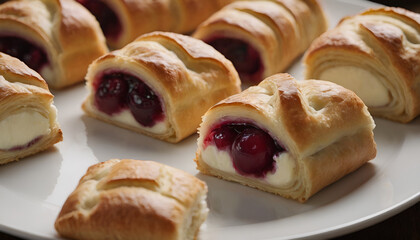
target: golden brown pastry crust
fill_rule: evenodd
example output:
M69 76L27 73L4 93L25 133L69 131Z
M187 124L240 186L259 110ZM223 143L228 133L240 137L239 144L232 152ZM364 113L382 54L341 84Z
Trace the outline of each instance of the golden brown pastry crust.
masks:
M373 137L374 122L362 101L352 92L338 85L329 82L316 80L306 81L297 81L288 74L278 74L266 79L257 86L248 89L239 94L231 96L212 107L203 117L203 122L199 129L198 149L196 158L197 168L205 174L213 175L226 180L234 181L303 202L324 187L358 168L376 155L376 146ZM286 152L281 154L288 154L294 163L293 173L295 177L293 181L284 186L274 186L262 180L252 177L245 177L236 173L231 173L210 167L202 156L204 140L214 125L220 123L221 119L231 119L248 120L265 130L285 148Z
M221 8L234 0L142 0L138 1L126 0L105 0L104 2L117 14L122 26L122 32L116 40L109 38L108 41L109 45L114 48L121 48L141 35L155 31L165 31L179 33L187 33L191 32L202 22L212 14Z
M55 222L55 227L61 236L76 239L148 239L152 240L169 239L194 239L198 232L200 226L204 221L207 215L207 210L205 199L207 187L204 182L185 172L156 162L127 159L120 160L113 159L108 161L91 166L81 179L78 185L65 202Z
M49 120L50 129L49 134L43 136L34 144L24 149L10 150L0 149L0 164L4 164L13 161L17 160L44 150L52 146L56 143L62 141L62 132L58 124L56 117L56 110L53 104L53 96L50 92L46 83L39 74L28 67L21 61L6 54L0 53L0 122L4 120L8 117L14 114L26 112L35 112L39 113ZM12 136L5 136L3 133L2 137L9 138Z
M96 19L83 6L72 0L43 0L29 1L22 0L8 2L0 5L0 34L9 34L21 37L27 40L38 45L46 51L50 65L48 70L43 69L40 73L47 82L50 88L58 89L83 81L89 64L95 59L104 54L108 51L103 34Z
M154 32L140 37L120 50L114 51L96 60L90 67L86 78L88 82L87 85L90 93L82 107L88 115L119 126L160 139L171 142L178 142L195 132L205 111L219 101L229 96L240 92L240 81L236 71L230 61L225 58L215 50L201 41L190 37L174 33ZM155 133L137 123L129 123L117 120L106 114L99 111L95 105L93 82L105 71L122 71L136 76L146 83L160 98L168 124L168 129L162 133Z
M198 27L193 36L199 39L206 41L216 37L227 37L241 40L253 46L260 54L264 70L260 81L265 78L272 75L283 71L292 64L294 60L306 50L312 40L316 38L327 29L327 22L325 16L321 7L316 0L265 0L261 1L238 1L230 4L213 15Z
M387 118L394 121L409 122L420 114L420 68L420 49L418 45L420 41L420 15L400 8L387 8L371 9L360 14L342 19L338 26L324 34L312 44L305 57L306 71L306 78L313 78L322 79L325 72L334 68L350 66L367 72L373 76L384 88L388 92L389 98L386 103L376 105L366 102L372 115ZM360 94L361 88L367 86L353 87L348 86L347 80L341 80L344 86ZM327 79L331 81L340 81L339 76L335 79ZM366 78L365 85L370 82ZM364 100L364 96L358 95ZM366 95L375 94L371 92Z

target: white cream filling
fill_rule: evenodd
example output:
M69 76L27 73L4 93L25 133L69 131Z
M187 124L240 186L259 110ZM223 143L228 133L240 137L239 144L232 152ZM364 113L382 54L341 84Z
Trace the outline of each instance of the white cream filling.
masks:
M270 171L266 176L265 180L269 183L274 186L284 186L288 185L292 183L294 179L296 170L295 171L296 165L294 160L287 151L282 153L274 157L275 165L275 172L271 173Z
M206 149L202 151L201 155L204 162L212 168L220 170L224 172L231 173L236 173L231 157L227 151L219 151L216 146L212 145L208 145Z
M367 106L377 107L384 106L390 102L390 97L388 91L378 78L368 71L361 68L349 66L340 66L325 70L320 76L320 79L330 81L338 84L342 86L355 92L362 100Z
M48 83L52 82L51 83L55 80L54 77L54 71L51 65L48 62L48 65L42 67L40 73L40 74Z
M138 123L132 114L130 110L126 109L124 110L118 114L112 116L112 119L130 125L135 126L139 126L145 129L149 132L156 134L162 134L167 132L169 128L169 123L166 117L165 117L163 121L160 121L153 126L151 127L145 127Z
M34 111L26 112L22 112L9 116L1 121L0 122L0 132L2 137L0 139L0 149L6 150L9 149L27 144L36 138L50 133L50 126L49 119L45 117L39 113Z
M275 164L273 172L268 172L265 178L261 178L260 182L261 181L277 187L287 186L293 182L295 175L295 169L296 167L295 162L288 152L284 152L279 155L274 157ZM201 155L204 162L212 168L225 172L233 174L238 174L235 169L230 155L227 151L222 151L218 150L216 146L208 145L206 149L202 151Z

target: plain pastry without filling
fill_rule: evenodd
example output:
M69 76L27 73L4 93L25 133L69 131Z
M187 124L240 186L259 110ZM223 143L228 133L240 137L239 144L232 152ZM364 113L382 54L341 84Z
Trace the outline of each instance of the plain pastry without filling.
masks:
M230 97L218 103L205 114L199 130L198 148L195 161L199 170L203 173L236 182L303 202L321 189L360 167L376 155L376 146L373 136L374 122L365 105L353 92L331 82L314 80L308 81L297 81L288 74L277 74L264 80L257 86L251 87L241 93Z
M137 239L160 240L195 240L201 225L205 220L208 212L206 201L207 187L205 183L193 176L185 172L157 162L126 159L113 159L108 161L91 166L81 179L78 185L65 202L55 222L55 227L61 236L73 239L116 239L133 240Z
M140 37L120 50L114 51L96 60L89 68L86 78L90 94L84 103L83 108L89 115L104 121L141 133L170 142L177 142L196 132L202 116L206 110L219 101L229 96L240 92L240 82L239 77L231 62L213 48L199 40L180 34L160 32L154 32Z
M327 22L320 4L315 0L264 0L260 1L238 1L230 4L214 14L197 28L193 36L206 42L214 47L232 61L243 82L247 82L255 85L265 78L279 72L283 72L301 54L306 50L312 41L327 29Z
M335 82L355 92L364 101L372 115L386 118L400 122L409 122L420 114L420 15L400 8L392 8L370 9L360 14L342 19L338 26L314 41L307 53L305 58L306 70L306 78L310 79L315 78Z
M10 1L0 5L0 51L4 52L18 58L27 64L31 68L38 72L46 81L50 88L59 89L83 81L89 64L95 59L104 54L108 51L104 37L99 25L94 16L81 5L72 0L21 0L17 1Z
M53 103L53 96L50 92L46 83L39 74L28 67L21 61L6 54L0 53L0 164L4 164L42 151L50 147L54 144L62 140L62 133L57 121L57 111Z

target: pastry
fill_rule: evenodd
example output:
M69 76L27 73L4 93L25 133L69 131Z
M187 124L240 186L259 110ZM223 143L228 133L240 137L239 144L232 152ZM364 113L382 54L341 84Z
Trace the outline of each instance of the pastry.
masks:
M32 70L19 60L6 54L0 53L0 131L1 135L0 140L0 164L4 164L37 153L46 149L58 142L62 141L62 132L57 122L56 109L53 103L53 96L50 92L46 83L39 74Z
M326 81L297 81L289 74L277 74L266 79L257 86L251 87L239 94L231 96L212 107L203 117L203 121L199 129L198 148L195 161L198 169L203 173L236 182L303 202L321 189L360 167L376 155L376 146L373 136L374 121L361 100L352 92L336 84Z
M127 129L141 133L170 142L177 142L195 132L205 111L219 101L226 97L240 92L240 80L231 62L211 47L199 40L186 36L174 33L154 32L140 37L120 50L114 51L98 59L90 66L86 77L88 89L90 93L83 105L85 112L91 116Z
M0 51L18 58L24 62L31 68L38 72L47 82L50 88L58 89L83 81L89 64L95 59L107 52L107 48L105 40L98 23L92 14L73 0L20 0L16 1L11 1L0 5Z
M309 46L310 42L326 30L327 24L323 11L316 0L264 0L260 1L240 1L232 3L217 12L197 28L193 36L211 45L232 61L242 80L255 85L265 78L279 72L283 72Z
M113 159L91 166L81 179L78 185L65 202L55 222L55 228L62 237L74 239L117 239L132 240L136 239L161 240L190 240L195 239L201 225L205 221L208 211L206 201L207 187L204 182L185 172L156 162L127 159Z
M235 1L233 0L77 0L94 14L100 23L104 33L110 46L114 48L120 48L132 41L140 35L155 31L166 31L180 33L188 33L194 30L198 25L212 14L228 3Z
M391 120L405 123L410 121L420 114L420 67L420 15L400 8L386 8L370 9L360 14L342 19L338 26L324 34L314 42L308 51L305 58L306 70L306 78L313 78L331 81L341 85L355 92L364 102L373 116L383 117Z

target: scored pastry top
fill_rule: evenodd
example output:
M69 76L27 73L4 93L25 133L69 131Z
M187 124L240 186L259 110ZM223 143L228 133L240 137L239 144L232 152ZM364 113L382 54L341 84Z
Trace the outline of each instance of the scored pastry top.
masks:
M33 85L43 89L48 90L48 86L45 81L38 73L31 69L26 66L23 62L16 58L10 56L6 54L0 52L0 75L6 80L11 83L16 82L25 83L23 84ZM6 89L2 89L1 93Z
M84 110L95 117L129 129L171 142L177 142L181 140L195 132L206 110L219 101L226 97L239 92L241 83L238 74L230 61L210 46L199 40L180 34L164 32L154 32L139 37L133 42L120 49L103 56L94 61L89 68L86 76L87 86L91 93L83 105ZM115 81L121 82L117 86L122 93L118 95L119 107L110 109L108 107L115 104L107 100L104 96L112 87L108 82ZM146 101L155 106L154 112L143 110L148 108ZM147 91L135 86L135 84L142 84ZM113 73L115 77L110 77Z
M82 178L74 192L70 194L56 220L55 227L63 236L80 237L92 239L102 239L106 236L121 236L125 239L139 239L139 234L148 239L178 239L182 236L187 236L186 231L189 224L197 224L190 221L205 221L197 218L207 215L207 208L205 202L207 187L204 182L185 172L157 162L126 159L112 159L107 161L91 166Z
M420 62L418 55L420 49L415 45L420 43L420 15L401 8L385 7L387 8L370 9L358 15L347 17L342 19L336 28L322 35L312 44L308 51L311 55L324 48L344 48L350 51L356 51L368 57L374 56L382 51L389 56L387 59L397 66L407 77L412 76L411 72Z
M98 33L97 23L94 18L90 13L73 1L67 0L35 0L31 1L16 1L12 3L8 2L0 6L0 20L14 21L23 25L23 27L30 27L40 35L49 38L44 40L52 41L52 43L64 49L72 45L76 45L80 48L84 45L80 45L80 43L88 44L85 39L81 38L79 34L92 40L97 38L101 38L102 35Z
M374 122L362 100L353 92L332 82L315 80L298 81L288 74L282 73L267 78L258 85L230 97L213 106L203 117L199 130L198 146L195 161L200 172L232 181L303 202L318 191L358 168L376 156L376 144L373 137Z
M103 34L98 23L92 14L79 4L72 0L35 0L31 1L11 1L0 5L0 37L5 38L12 38L22 41L29 45L37 50L39 55L31 56L31 61L36 61L33 59L44 58L37 66L32 68L40 73L48 83L50 87L57 88L61 88L82 81L88 65L96 58L107 52L107 48ZM30 66L30 64L23 59L26 56L16 56ZM16 40L8 40L7 44Z
M420 63L420 15L401 8L384 7L376 9L370 9L360 14L344 18L340 22L337 27L327 32L316 39L308 50L305 57L306 73L306 78L324 79L335 82L356 92L362 99L374 116L384 117L396 121L409 122L420 113Z
M175 98L183 98L187 99L195 94L185 95L180 93L185 92L186 88L191 88L191 90L204 84L221 87L234 84L239 86L241 82L235 81L237 74L229 60L209 46L198 40L183 35L166 32L152 32L154 33L145 34L123 48L112 52L96 60L94 64L104 64L103 68L108 62L121 63L122 66L127 65L136 66L145 72L145 74L154 76L156 82L161 82L165 88L164 91ZM202 91L201 94L206 94Z
M193 36L200 39L213 46L233 62L243 82L248 82L255 85L267 77L285 70L299 55L303 53L312 41L327 29L327 21L320 5L316 0L298 0L292 1L288 0L237 1L228 5L211 16L198 27Z
M106 37L110 46L114 48L120 48L132 41L140 35L155 31L167 31L186 34L194 30L194 28L213 13L225 5L236 0L163 0L141 1L140 5L138 1L126 0L99 1L94 0L76 0L82 4L94 14L100 23Z
M210 120L205 115L202 122L212 123L227 113L231 116L244 117L254 120L274 136L279 137L284 146L297 158L308 156L331 144L345 136L354 134L362 130L372 130L375 125L372 118L363 102L352 92L338 85L329 82L316 80L304 81L297 81L288 74L276 74L263 81L260 85L251 87L239 94L231 96L212 107L209 111L213 111ZM210 126L200 126L200 137L205 136Z
M139 188L160 193L161 197L173 199L178 203L185 206L190 206L193 202L197 193L206 187L204 182L180 170L175 170L171 167L152 161L143 161L127 159L118 160L114 159L93 166L89 168L84 176L80 179L79 186L90 181L96 183L96 190L98 194L104 193L119 188L132 187ZM86 203L79 206L86 207ZM90 209L94 208L91 204Z

